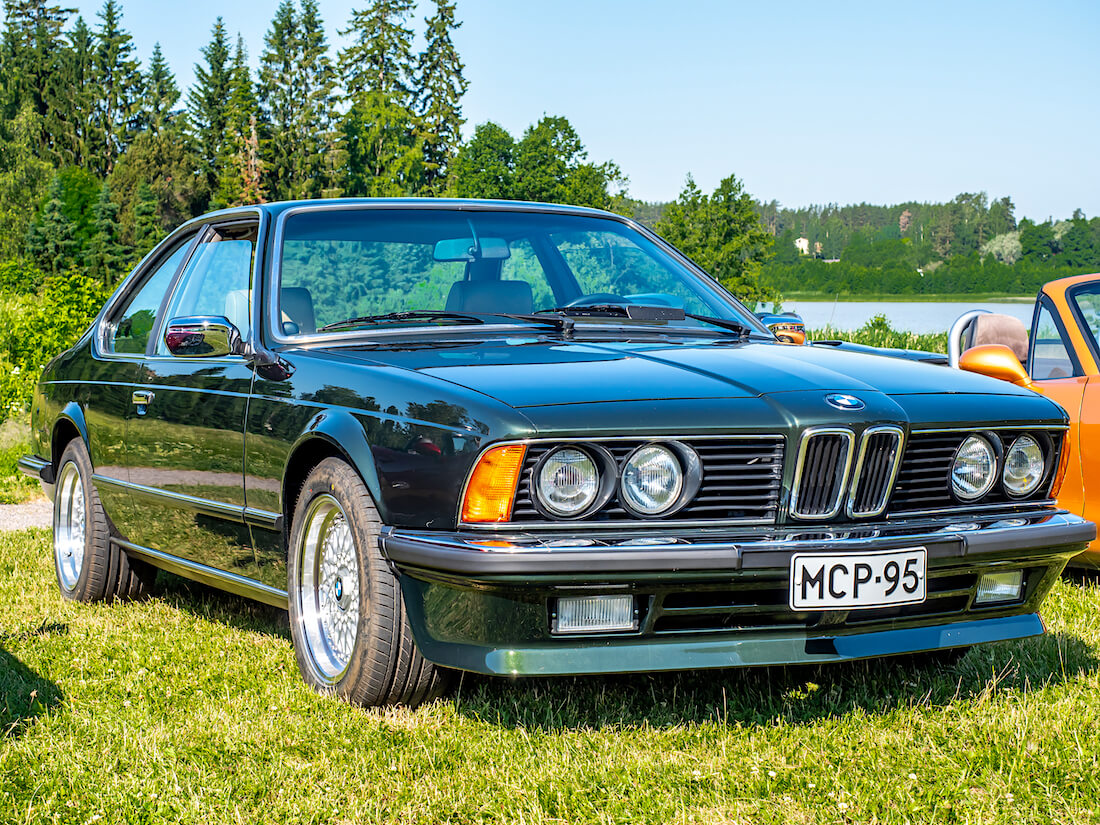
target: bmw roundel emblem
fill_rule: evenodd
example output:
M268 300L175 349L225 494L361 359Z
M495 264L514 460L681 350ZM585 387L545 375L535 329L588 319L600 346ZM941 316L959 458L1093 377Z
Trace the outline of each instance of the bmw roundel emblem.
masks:
M831 406L839 410L846 411L854 411L864 409L865 403L855 396L844 394L830 394L825 397L825 401Z

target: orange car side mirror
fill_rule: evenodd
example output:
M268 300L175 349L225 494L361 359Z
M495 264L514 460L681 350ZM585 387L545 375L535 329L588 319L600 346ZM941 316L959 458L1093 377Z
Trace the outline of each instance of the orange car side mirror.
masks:
M959 361L959 368L1009 382L1022 387L1031 388L1032 382L1023 366L1013 351L1004 345L989 344L972 347L961 354Z

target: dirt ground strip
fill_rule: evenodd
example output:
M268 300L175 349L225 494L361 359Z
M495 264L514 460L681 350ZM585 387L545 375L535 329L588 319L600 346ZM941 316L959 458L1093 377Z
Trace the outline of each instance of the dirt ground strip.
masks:
M14 531L40 527L49 527L52 519L52 503L48 500L43 498L22 504L0 505L0 531Z

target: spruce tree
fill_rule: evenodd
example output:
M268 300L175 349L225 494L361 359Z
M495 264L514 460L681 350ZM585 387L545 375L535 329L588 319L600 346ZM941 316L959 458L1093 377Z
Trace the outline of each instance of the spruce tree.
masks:
M243 38L238 35L230 76L230 90L226 118L226 141L220 168L218 188L212 205L219 207L233 206L264 201L264 192L260 176L263 166L260 159L256 115L258 106Z
M159 133L167 128L173 116L173 111L181 96L175 77L165 59L158 41L154 47L145 78L145 93L142 104L140 123L141 127Z
M229 46L223 19L218 17L212 29L212 40L200 50L205 60L205 64L195 64L196 81L190 92L188 106L192 128L199 154L202 173L205 177L209 191L217 191L221 164L225 156L228 113L232 71Z
M160 239L161 231L157 199L155 194L147 182L143 182L138 186L136 200L134 206L134 225L133 234L135 259L139 259L148 253Z
M116 0L106 0L102 10L98 13L101 23L96 33L96 48L94 61L98 100L95 118L100 143L94 158L101 175L106 176L131 140L136 126L138 109L143 93L144 84L138 61L132 57L134 50L131 35L121 27L121 9Z
M413 105L414 72L412 49L413 32L404 24L415 7L415 0L373 0L366 9L354 10L348 28L339 33L344 36L351 35L353 42L339 53L339 66L347 97L355 99L368 92L380 92L411 109Z
M62 34L63 26L75 9L62 7L42 0L4 0L5 26L0 46L0 80L3 84L0 127L9 125L26 104L34 114L36 154L45 159L57 159L51 127L52 114L56 109L65 110L64 102L53 96L56 84L54 79L65 50ZM6 137L1 131L0 138Z
M98 87L96 78L95 57L96 47L95 36L82 17L78 17L67 35L70 47L61 51L58 70L51 78L50 96L55 102L48 117L47 127L53 136L58 162L67 165L88 167L90 156L98 142L94 140Z
M28 228L26 236L26 252L39 266L43 271L55 274L68 268L75 263L74 257L78 251L74 225L64 213L60 180L56 175L50 183L46 202L38 219Z
M102 187L93 214L93 224L94 230L85 259L88 275L98 279L106 286L112 286L123 272L127 256L126 251L118 241L118 218L119 206L112 201L110 186L106 181Z
M469 85L463 74L464 66L454 45L451 35L462 23L455 20L455 6L451 0L436 0L436 14L424 20L427 26L427 45L418 62L418 113L424 140L424 186L429 193L437 195L442 193L446 185L449 168L461 145L461 128L464 122L460 102Z
M302 101L295 130L303 139L291 193L291 197L317 197L331 190L335 182L333 172L336 159L334 122L336 73L331 59L317 0L301 0L300 44L297 79Z
M296 11L293 0L282 0L265 39L265 49L260 62L258 91L263 115L263 148L266 184L273 198L279 199L316 197L327 188L329 176L326 160L333 144L332 123L334 77L323 26L315 0L303 0L301 14Z
M423 163L422 139L414 109L413 73L411 45L413 32L404 25L414 5L413 0L375 0L366 9L354 11L349 28L340 34L352 36L352 44L340 52L339 63L349 107L340 124L340 136L345 164L345 176L348 194L367 196L413 194L421 188Z

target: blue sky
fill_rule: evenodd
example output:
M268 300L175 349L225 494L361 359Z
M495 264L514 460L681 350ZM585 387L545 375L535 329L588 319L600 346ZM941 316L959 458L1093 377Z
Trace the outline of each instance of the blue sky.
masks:
M1019 216L1061 218L1081 207L1089 217L1100 214L1100 3L1092 2L819 2L749 3L715 0L457 0L458 15L465 23L455 36L471 84L464 105L469 127L493 119L517 135L544 114L563 114L574 124L594 161L615 160L630 180L630 194L648 200L672 200L689 172L707 190L735 173L753 196L791 206L824 203L945 201L966 190L1013 197ZM158 40L183 87L193 80L193 65L217 15L245 38L254 66L277 3L272 0L190 0L185 3L122 0L125 22L144 62ZM357 0L320 0L320 7L334 48ZM101 2L76 1L92 25ZM430 9L422 1L416 29Z

